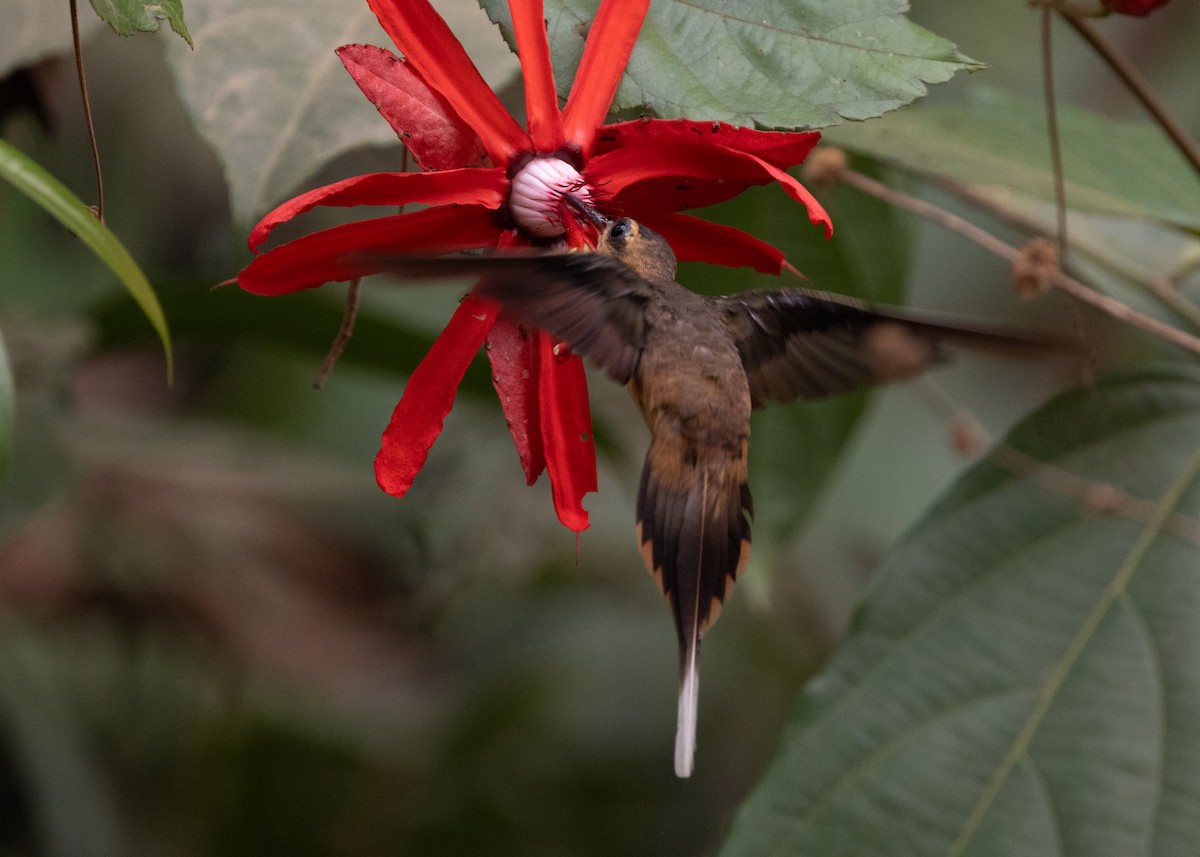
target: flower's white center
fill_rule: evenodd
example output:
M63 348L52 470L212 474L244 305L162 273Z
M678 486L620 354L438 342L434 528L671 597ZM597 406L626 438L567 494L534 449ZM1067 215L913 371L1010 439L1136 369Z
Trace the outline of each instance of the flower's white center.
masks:
M519 226L538 237L547 238L563 234L566 230L564 219L566 212L561 196L569 191L582 201L589 202L591 198L589 189L579 172L567 162L555 157L539 157L532 160L512 178L509 203L512 214Z

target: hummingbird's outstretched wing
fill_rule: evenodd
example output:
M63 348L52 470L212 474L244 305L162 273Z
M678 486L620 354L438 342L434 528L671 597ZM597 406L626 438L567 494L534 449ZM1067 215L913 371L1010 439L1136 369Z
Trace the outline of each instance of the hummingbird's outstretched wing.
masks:
M1019 354L1062 348L1064 343L965 324L947 323L905 311L877 308L844 296L799 289L752 290L716 300L740 354L750 383L752 405L757 408L772 402L787 402L797 398L819 398L882 383L910 378L948 357L943 344Z
M646 306L653 296L653 287L616 258L593 253L537 253L482 256L463 256L370 258L372 271L383 269L407 278L481 277L473 291L497 302L522 322L548 331L623 384L633 377L645 343Z

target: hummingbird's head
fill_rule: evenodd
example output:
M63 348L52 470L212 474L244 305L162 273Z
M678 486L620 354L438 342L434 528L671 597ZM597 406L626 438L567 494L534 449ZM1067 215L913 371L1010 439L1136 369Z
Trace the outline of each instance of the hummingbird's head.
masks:
M644 279L674 281L678 262L670 245L660 234L629 218L612 219L605 227L598 238L596 252L616 257Z
M676 256L667 241L656 232L629 218L609 218L587 203L568 193L563 197L567 202L595 226L599 233L595 252L617 258L643 278L649 280L674 280L677 266Z

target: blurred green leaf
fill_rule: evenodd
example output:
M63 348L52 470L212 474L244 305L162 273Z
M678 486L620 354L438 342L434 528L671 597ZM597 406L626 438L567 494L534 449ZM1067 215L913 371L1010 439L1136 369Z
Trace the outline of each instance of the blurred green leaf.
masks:
M396 142L395 134L358 90L333 51L347 42L389 43L366 3L359 0L320 0L299 4L286 0L268 0L249 7L237 0L210 0L190 6L190 16L197 35L195 54L177 47L167 53L183 100L198 129L214 147L225 168L235 221L245 224L259 216L336 155L358 146Z
M120 821L117 803L106 780L101 756L91 742L88 722L79 716L77 685L71 680L79 660L64 658L47 641L34 635L24 623L9 621L0 637L0 724L26 776L33 803L38 835L44 840L47 854L92 854L102 857L119 854Z
M342 308L327 296L312 291L266 299L232 287L212 289L207 283L173 283L163 290L163 301L172 318L176 339L214 349L249 340L264 347L280 348L310 356L314 374L332 344L341 322ZM357 317L353 335L338 365L355 366L397 375L409 374L425 355L436 336L377 311L372 303L364 303ZM142 345L148 337L125 303L111 302L99 307L93 317L100 330L100 346L106 349ZM478 395L492 391L487 363L481 359L473 362L459 389Z
M1192 786L1200 772L1197 663L1200 659L1200 535L1200 370L1190 366L1125 373L1057 398L1012 433L1009 446L1049 466L1023 477L986 461L973 468L885 563L844 644L824 672L810 683L775 761L740 812L722 855L947 855L1192 855L1200 830ZM1134 499L1128 505L1091 506L1080 494L1093 494Z
M0 79L17 68L48 56L70 50L72 45L71 27L66 4L48 3L43 0L5 0L3 7L3 25L0 29ZM79 22L81 40L86 39L100 24L98 18L84 14Z
M173 31L181 37L191 47L193 43L184 20L181 0L159 0L159 2L144 2L144 0L91 0L91 4L97 15L111 27L119 35L128 36L138 32L158 32L161 21L167 21Z
M0 478L6 474L10 458L15 424L15 387L9 359L2 332L0 330Z
M945 82L957 72L981 67L957 51L953 44L909 22L904 16L908 4L894 0L801 0L746 0L737 4L652 3L613 104L613 111L650 112L659 117L685 116L769 128L816 128L835 124L844 119L865 119L896 109L926 94L926 84ZM551 0L545 6L555 73L561 96L568 94L597 4L591 0ZM484 0L493 20L508 21L507 5L499 0Z
M84 203L59 181L22 153L4 141L0 139L0 175L40 205L72 232L102 260L119 278L155 329L165 352L168 380L173 375L173 359L168 325L152 286L118 238L102 223Z
M906 111L881 121L830 129L825 138L829 142L923 174L986 186L999 185L1052 201L1053 186L1043 104L987 88L975 88L973 100L966 107L928 108ZM1122 123L1081 107L1062 105L1059 109L1059 132L1062 141L1067 202L1070 208L1162 222L1192 232L1200 231L1200 179L1156 127L1146 122Z
M177 80L181 97L198 130L212 144L225 168L235 222L245 225L255 220L339 154L365 145L399 145L395 134L360 91L335 55L335 48L350 42L392 47L365 0L313 0L301 4L290 0L259 0L249 7L240 0L206 0L189 4L189 16L197 35L194 55L178 45L168 50L168 59ZM460 4L463 15L471 11L470 4ZM494 31L484 34L502 42ZM501 42L500 52L509 58Z

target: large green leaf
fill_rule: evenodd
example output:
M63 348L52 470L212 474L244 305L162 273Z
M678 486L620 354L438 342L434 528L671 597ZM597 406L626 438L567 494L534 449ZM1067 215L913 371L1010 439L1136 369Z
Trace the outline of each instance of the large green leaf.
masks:
M3 24L0 28L0 77L6 76L11 70L51 55L69 51L72 45L71 27L66 4L48 3L43 0L3 0ZM81 15L79 23L81 39L86 39L101 23L93 15Z
M1200 455L1200 371L1190 366L1121 375L1056 399L1012 433L1009 445L1054 468L1027 479L985 462L974 468L885 563L843 646L821 676L811 682L773 765L738 815L723 855L1060 855L1137 857L1194 854L1200 828L1194 785L1200 775ZM1085 501L1087 496L1126 499L1119 514Z
M185 105L201 134L213 145L225 168L235 219L245 225L266 211L339 154L362 145L398 144L395 134L358 89L335 54L335 48L348 43L391 44L364 0L258 0L250 6L240 0L191 0L187 8L195 38L195 52L175 44L168 54ZM504 60L512 62L498 35L491 31Z
M166 356L168 378L172 373L172 353L167 321L152 287L135 261L119 240L92 212L86 205L58 180L18 150L0 139L0 175L40 205L70 230L116 274L152 324L161 341Z
M978 64L959 53L951 43L907 21L904 0L747 0L743 2L658 0L652 4L613 105L615 111L648 111L660 117L686 116L768 128L819 128L847 119L866 119L900 107L926 94L926 84L944 82L961 70L979 68ZM596 0L548 0L546 7L554 68L561 95L566 96L581 56L586 30L597 9ZM492 19L507 22L507 4L497 0L484 0Z
M1053 183L1043 104L985 88L975 88L973 100L966 106L905 111L877 122L844 126L827 132L827 141L914 171L980 185L997 185L1053 200ZM1121 123L1086 109L1064 105L1059 108L1059 129L1063 150L1067 202L1073 208L1132 218L1156 220L1192 231L1200 231L1200 179L1157 128L1147 123Z
M161 21L167 21L174 32L191 46L192 40L184 20L181 0L159 0L159 2L145 2L145 0L91 0L92 6L98 16L120 35L128 36L136 32L157 32Z

